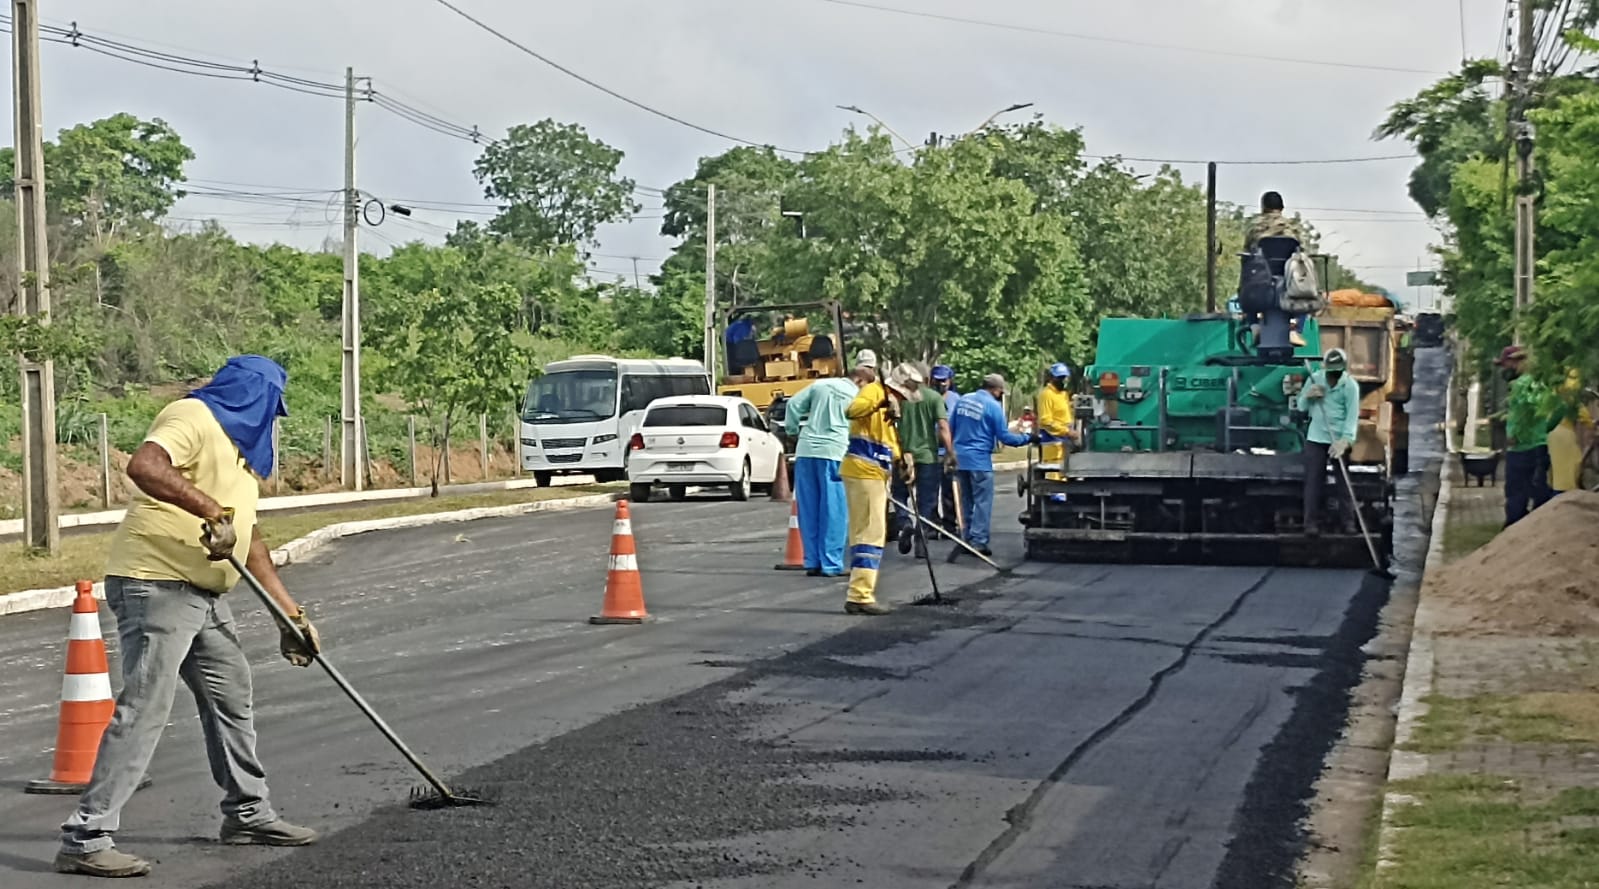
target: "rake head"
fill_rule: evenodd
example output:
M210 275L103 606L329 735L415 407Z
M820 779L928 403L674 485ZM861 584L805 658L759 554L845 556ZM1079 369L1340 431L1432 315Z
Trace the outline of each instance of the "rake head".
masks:
M476 790L441 790L430 785L418 785L410 789L408 805L412 808L422 810L432 810L448 808L493 805L492 801L486 798L484 794Z

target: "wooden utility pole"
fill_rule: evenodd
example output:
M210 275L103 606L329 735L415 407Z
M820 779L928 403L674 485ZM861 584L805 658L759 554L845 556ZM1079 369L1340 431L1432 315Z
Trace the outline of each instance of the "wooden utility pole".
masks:
M1535 250L1535 197L1532 193L1534 133L1526 115L1531 103L1532 75L1535 62L1534 7L1532 0L1518 0L1518 51L1514 71L1513 91L1515 112L1513 137L1518 160L1518 184L1515 203L1514 296L1515 338L1519 341L1522 332L1521 317L1532 302L1536 255Z
M14 172L20 285L17 312L45 324L50 322L49 263L46 214L37 8L35 0L12 0L15 167ZM59 515L53 361L34 362L25 356L20 358L24 513L24 539L27 546L55 555L59 550Z
M1208 162L1207 167L1207 229L1206 290L1206 312L1213 314L1217 312L1216 277L1217 272L1218 248L1216 231L1217 223L1217 162Z
M714 382L717 378L717 349L715 279L716 235L715 230L715 206L716 186L708 183L707 190L706 253L705 258L705 298L703 354L706 370Z
M356 98L353 68L346 68L344 209L344 277L342 314L341 481L343 487L363 491L366 476L361 445L360 353L361 337L357 233L358 228L359 196L355 182L355 118Z

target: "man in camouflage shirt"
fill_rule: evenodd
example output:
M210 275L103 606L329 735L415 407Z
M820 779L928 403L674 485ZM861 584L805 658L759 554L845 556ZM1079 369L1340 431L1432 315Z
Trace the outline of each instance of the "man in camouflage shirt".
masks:
M1303 234L1296 219L1284 216L1284 200L1278 192L1268 191L1261 197L1261 212L1250 221L1245 233L1244 252L1251 252L1262 239L1272 237L1291 237L1303 243Z

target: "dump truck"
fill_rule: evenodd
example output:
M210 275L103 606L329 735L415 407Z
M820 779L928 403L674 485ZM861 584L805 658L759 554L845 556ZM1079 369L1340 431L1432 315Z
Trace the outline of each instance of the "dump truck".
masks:
M1303 521L1304 445L1310 417L1294 409L1293 400L1326 349L1325 332L1315 317L1302 323L1303 346L1292 346L1286 302L1281 302L1283 262L1298 246L1267 238L1261 248L1272 252L1272 292L1240 291L1241 314L1205 313L1174 319L1108 318L1100 323L1095 358L1083 374L1088 391L1078 396L1080 443L1062 466L1033 461L1020 483L1027 505L1021 516L1027 558L1052 561L1371 567L1362 520L1383 563L1392 549L1393 490L1386 462L1350 462L1348 487L1336 467L1328 466L1320 535L1306 535Z
M1408 417L1406 408L1411 396L1414 362L1414 344L1406 334L1415 327L1386 296L1344 289L1329 294L1329 306L1318 318L1323 349L1343 348L1350 358L1350 371L1362 389L1358 433L1349 458L1353 464L1384 464L1390 476L1397 477L1408 472Z

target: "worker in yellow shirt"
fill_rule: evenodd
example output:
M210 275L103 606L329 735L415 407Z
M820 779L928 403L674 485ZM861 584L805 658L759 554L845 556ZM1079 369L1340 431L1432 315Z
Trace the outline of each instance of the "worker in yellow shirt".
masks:
M1596 424L1583 402L1581 379L1576 370L1569 370L1566 379L1556 393L1558 409L1556 425L1549 431L1547 442L1550 464L1550 487L1556 494L1580 488L1584 451L1584 439L1592 435Z
M1047 443L1043 445L1042 458L1044 463L1059 466L1063 471L1066 467L1067 453L1066 442L1076 440L1072 427L1074 421L1070 395L1067 390L1071 374L1069 367L1064 363L1057 362L1049 370L1049 379L1038 399L1039 406L1038 423ZM1049 472L1045 477L1052 480L1064 480L1063 472Z
M890 611L876 601L875 590L886 538L888 485L893 473L909 474L913 470L901 463L901 453L895 429L902 401L918 401L923 377L914 366L902 363L894 368L883 382L867 378L845 413L850 422L849 443L841 468L848 510L850 575L845 613L860 615L882 615Z

